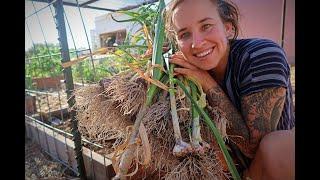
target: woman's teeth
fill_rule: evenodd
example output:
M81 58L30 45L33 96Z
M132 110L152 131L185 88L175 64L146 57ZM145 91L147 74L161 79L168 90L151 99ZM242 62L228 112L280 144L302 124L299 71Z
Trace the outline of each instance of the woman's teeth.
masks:
M212 48L210 49L205 51L197 54L195 56L200 58L205 56L212 52L213 49Z

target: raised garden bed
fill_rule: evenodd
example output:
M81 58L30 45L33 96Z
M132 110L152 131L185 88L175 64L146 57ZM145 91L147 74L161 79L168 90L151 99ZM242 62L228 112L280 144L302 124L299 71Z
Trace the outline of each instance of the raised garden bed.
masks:
M38 144L43 150L49 154L55 159L67 166L74 171L77 172L77 165L75 157L74 147L74 143L71 139L71 135L62 131L57 130L31 117L26 116L25 122L26 126L26 133L28 138L32 139L32 141ZM112 167L110 157L104 156L94 151L93 148L86 148L93 145L87 141L83 143L86 145L83 148L83 156L87 177L90 179L95 179L100 180L110 179L115 175Z
M41 179L70 179L76 180L78 179L74 173L67 168L65 167L61 164L53 159L48 155L42 151L40 146L29 138L25 138L25 178L26 180Z
M58 76L56 77L49 77L37 78L33 78L32 81L38 90L39 89L51 89L49 88L55 89L59 88L60 82L60 81L64 79L63 76Z

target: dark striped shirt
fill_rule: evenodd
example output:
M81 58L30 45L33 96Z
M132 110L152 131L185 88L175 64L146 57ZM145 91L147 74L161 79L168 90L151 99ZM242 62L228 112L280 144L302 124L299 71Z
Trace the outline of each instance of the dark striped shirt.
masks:
M286 87L286 98L283 111L277 127L278 130L283 130L290 129L295 126L295 120L293 103L292 98L292 92L290 78L290 68L287 62L284 50L277 44L270 40L253 38L255 39L238 39L231 42L230 51L227 67L222 87L227 94L234 105L241 113L241 97L254 93L259 92L267 88L276 87Z

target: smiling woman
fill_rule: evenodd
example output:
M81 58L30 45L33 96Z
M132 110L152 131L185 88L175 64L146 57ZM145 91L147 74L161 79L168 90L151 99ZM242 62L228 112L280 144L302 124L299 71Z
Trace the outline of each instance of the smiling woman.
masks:
M244 177L249 177L253 179L294 179L294 134L291 130L295 125L295 120L292 99L292 94L290 78L290 68L287 62L286 54L280 46L271 40L255 38L245 39L237 39L238 31L238 18L239 10L235 4L227 0L205 0L201 1L183 0L173 0L166 13L166 30L168 35L175 42L180 51L171 56L170 62L176 64L175 73L196 80L202 87L207 96L209 105L218 109L221 116L229 121L230 125L227 129L227 133L231 141L228 143L232 149L232 153L236 154L239 162L244 159L242 166L237 168L244 173ZM273 168L279 165L283 168Z

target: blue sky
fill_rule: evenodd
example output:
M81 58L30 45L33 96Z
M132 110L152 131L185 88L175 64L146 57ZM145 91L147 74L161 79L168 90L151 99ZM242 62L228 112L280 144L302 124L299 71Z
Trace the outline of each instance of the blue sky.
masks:
M39 18L44 32L45 38L42 34L40 26L36 15L31 16L25 20L25 48L26 50L32 47L32 40L36 43L44 43L46 38L47 43L58 43L58 36L53 17L51 13L50 8L45 8L38 13ZM64 6L65 12L67 16L74 38L75 43L77 48L88 48L88 44L79 11L77 7ZM95 17L108 13L108 11L104 11L85 8L80 8L89 40L90 46L92 46L91 43L90 30L94 29L95 27L94 23ZM125 6L132 5L145 1L143 0L101 0L91 5L93 6L102 7L113 9L117 9ZM31 1L25 0L25 18L35 11ZM68 25L66 23L68 42L69 48L74 48ZM47 5L47 3L34 2L35 8L38 10ZM53 6L50 6L53 13L55 12ZM26 24L28 24L31 34L29 32ZM81 3L81 0L78 1ZM168 0L165 1L168 2Z

